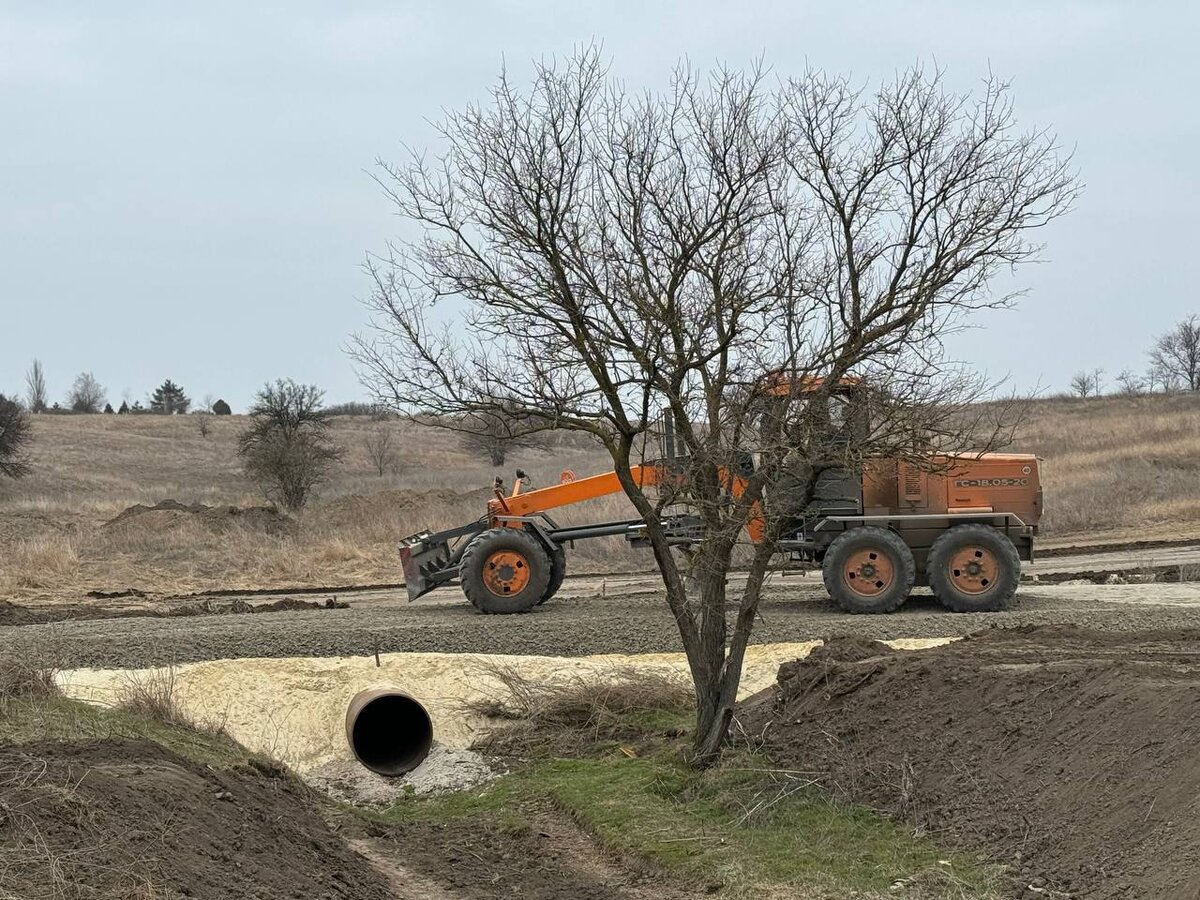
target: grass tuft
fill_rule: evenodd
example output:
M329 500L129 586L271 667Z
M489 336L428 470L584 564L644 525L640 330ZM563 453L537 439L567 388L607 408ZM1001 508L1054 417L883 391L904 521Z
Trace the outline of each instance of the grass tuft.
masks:
M0 700L39 700L60 696L59 688L56 682L56 670L36 663L24 657L6 656L0 659Z
M115 708L146 720L173 726L198 728L196 722L183 710L177 695L177 683L174 668L168 667L141 672L131 672L126 675L116 694Z

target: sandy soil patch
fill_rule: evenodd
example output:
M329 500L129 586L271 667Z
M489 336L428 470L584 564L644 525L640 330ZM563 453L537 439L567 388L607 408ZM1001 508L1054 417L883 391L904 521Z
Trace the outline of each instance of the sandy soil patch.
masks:
M479 654L403 653L380 655L378 667L374 657L246 659L214 661L182 665L172 671L177 700L188 714L200 721L223 726L233 738L254 751L263 752L303 772L349 756L344 734L344 714L352 695L371 686L402 689L428 706L438 742L451 749L465 749L489 723L467 710L471 701L494 696L501 688L495 674L496 667L510 667L529 680L546 682L567 681L632 666L652 671L681 672L687 670L682 654L606 655L576 658ZM60 685L69 697L112 705L131 684L153 678L162 670L73 669L59 674ZM779 664L806 656L820 641L751 646L748 651L741 695L752 694L774 683ZM889 642L898 649L919 649L947 643L952 638L913 638Z

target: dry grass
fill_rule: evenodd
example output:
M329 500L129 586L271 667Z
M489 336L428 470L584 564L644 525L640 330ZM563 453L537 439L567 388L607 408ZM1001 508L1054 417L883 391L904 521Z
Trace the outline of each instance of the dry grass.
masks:
M279 533L237 525L220 529L186 516L161 516L125 527L107 529L103 524L134 504L152 505L166 499L212 505L261 506L262 498L240 472L235 448L242 417L215 418L209 437L202 437L189 417L127 416L38 416L34 424L33 472L26 480L0 482L0 597L31 603L77 600L86 591L134 588L153 593L184 593L216 588L323 586L399 582L396 543L407 533L456 525L482 515L495 469L462 448L456 436L390 420L383 427L394 429L395 468L381 478L368 456L365 440L382 426L366 417L338 417L333 432L348 454L316 501ZM1086 535L1165 536L1200 533L1200 396L1049 400L1037 401L1015 448L1044 456L1046 538L1073 540ZM606 454L570 436L559 436L540 448L517 449L501 473L507 480L518 466L530 473L536 486L557 482L564 467L583 475L607 469ZM650 567L650 556L613 538L580 543L569 559L573 572ZM626 501L612 496L554 513L563 524L632 517Z
M1045 532L1052 537L1117 534L1134 538L1200 534L1200 396L1178 395L1128 398L1050 399L1034 403L1032 416L1018 438L1019 448L1044 457L1042 472L1046 495Z
M178 698L177 683L174 668L169 667L143 672L131 672L126 674L116 694L114 706L118 709L146 720L172 726L195 727L194 721L183 709Z
M41 700L61 695L55 679L56 670L33 661L24 656L6 654L0 658L0 702L12 700Z
M469 703L470 712L502 723L477 743L477 748L489 753L512 757L573 756L607 742L620 742L643 736L656 725L668 724L674 730L694 709L694 694L688 678L681 673L653 672L625 667L559 682L529 681L512 666L497 665L488 671L503 686L504 696Z

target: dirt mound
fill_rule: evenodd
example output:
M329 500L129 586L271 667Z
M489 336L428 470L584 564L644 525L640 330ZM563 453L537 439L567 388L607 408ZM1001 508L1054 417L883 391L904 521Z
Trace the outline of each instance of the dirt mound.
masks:
M456 516L467 515L458 511L465 509L477 510L477 515L482 515L492 494L491 490L483 488L464 492L459 492L447 489L435 489L424 491L402 490L390 490L369 494L351 494L323 501L315 511L324 525L334 529L379 520L390 515L407 514L422 516L442 510L452 510Z
M75 744L50 743L0 748L0 895L28 898L185 896L199 900L250 897L390 898L390 891L372 867L339 839L321 817L307 790L290 778L264 768L219 771L193 764L153 743L130 740L107 740Z
M102 526L106 530L127 530L134 529L159 531L177 528L189 523L197 523L214 531L223 532L238 527L270 534L288 534L296 527L291 520L272 507L207 506L198 502L188 505L169 499L152 506L137 504L126 509Z
M11 626L33 624L43 621L33 611L26 607L0 599L0 626Z
M239 598L227 604L216 602L210 599L195 603L172 607L152 614L165 617L237 614L294 611L322 609L348 609L350 604L330 597L323 601L307 601L291 597L286 597L272 602L253 604Z
M740 718L748 733L762 735L766 748L780 765L821 773L826 788L844 798L895 814L946 840L981 849L1012 868L1021 890L1030 885L1090 898L1194 898L1200 895L1200 756L1194 748L1200 729L1200 631L1103 634L1070 625L982 631L952 645L924 651L892 651L881 645L865 658L861 640L836 639L812 658L781 667L777 686L745 705Z

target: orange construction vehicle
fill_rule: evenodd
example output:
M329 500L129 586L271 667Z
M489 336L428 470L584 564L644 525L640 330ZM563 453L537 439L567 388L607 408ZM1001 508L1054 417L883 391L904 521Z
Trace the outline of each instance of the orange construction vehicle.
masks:
M1021 560L1031 560L1042 507L1038 457L1031 455L991 453L938 458L935 465L918 466L895 460L872 460L860 470L830 469L820 476L812 501L789 521L777 548L795 563L820 565L826 590L841 609L856 613L892 612L902 604L915 584L928 585L943 605L959 612L997 611L1009 605L1019 582ZM520 469L512 492L506 494L497 478L496 493L482 518L451 530L413 534L402 542L400 552L410 601L439 586L459 579L465 596L482 612L496 614L525 612L553 597L566 575L566 549L578 540L620 534L634 543L645 543L643 522L632 520L560 527L549 514L552 510L623 491L614 471L577 480L567 472L560 484L528 491ZM672 455L668 436L662 460L632 468L633 480L647 488L665 479ZM669 523L672 542L690 546L702 540L696 518L681 514ZM856 381L834 389L833 400L852 400L863 391ZM751 520L746 529L752 542L761 537L761 520Z

